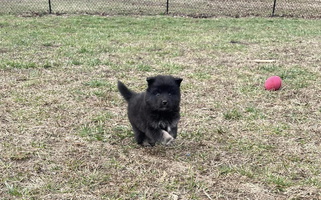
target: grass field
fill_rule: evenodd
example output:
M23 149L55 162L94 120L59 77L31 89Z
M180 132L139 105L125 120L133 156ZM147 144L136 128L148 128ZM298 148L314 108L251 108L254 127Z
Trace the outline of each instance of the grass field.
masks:
M51 13L56 14L74 14L85 13L103 15L162 15L167 14L175 16L205 17L222 16L242 17L249 16L253 16L270 17L272 14L274 0L241 0L237 1L233 0L193 0L189 1L183 0L101 0L71 0L67 1L63 0L51 0ZM278 0L276 4L275 16L285 16L311 18L321 18L321 7L320 0L302 0L282 1ZM26 16L33 16L47 14L49 11L49 5L48 0L0 0L0 14L18 14ZM168 13L167 10L167 1L168 3Z
M267 18L230 18L200 19L172 17L110 17L88 16L58 16L30 17L0 16L0 193L1 199L207 199L321 199L321 124L321 64L321 20ZM126 116L126 105L116 89L117 78L134 90L141 91L146 88L146 77L158 74L171 74L183 78L182 89L181 120L179 124L179 135L174 146L157 145L153 148L143 148L135 144L132 131ZM272 75L279 75L283 80L283 87L280 91L270 92L263 90L264 80ZM275 62L260 62L255 60L274 60Z

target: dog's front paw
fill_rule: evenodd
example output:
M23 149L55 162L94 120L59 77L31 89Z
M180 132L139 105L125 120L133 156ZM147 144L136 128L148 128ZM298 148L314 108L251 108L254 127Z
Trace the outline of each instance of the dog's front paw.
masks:
M169 145L173 144L175 139L167 132L163 130L162 132L163 134L162 142L160 142L164 145Z
M155 146L155 142L153 142L147 139L144 139L142 143L141 142L141 146L146 147L151 147Z
M144 147L146 147L151 146L149 142L146 140L145 139L141 145Z

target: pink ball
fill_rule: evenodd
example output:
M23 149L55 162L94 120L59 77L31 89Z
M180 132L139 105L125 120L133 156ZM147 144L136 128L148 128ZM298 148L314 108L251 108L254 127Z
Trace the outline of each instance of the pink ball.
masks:
M273 90L271 91L279 90L281 88L282 82L281 78L278 76L272 76L268 78L265 83L265 89L268 90Z

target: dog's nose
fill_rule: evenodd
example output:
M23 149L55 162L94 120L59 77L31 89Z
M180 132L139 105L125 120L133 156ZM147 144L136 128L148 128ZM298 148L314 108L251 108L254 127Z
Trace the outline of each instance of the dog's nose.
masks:
M163 105L167 105L168 101L167 103L167 100L163 100L162 103Z

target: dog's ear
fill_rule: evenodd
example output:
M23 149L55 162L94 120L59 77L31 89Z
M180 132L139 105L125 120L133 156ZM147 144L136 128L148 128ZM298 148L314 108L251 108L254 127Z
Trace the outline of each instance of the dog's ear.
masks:
M181 83L183 79L181 78L174 78L177 85L180 86Z
M148 82L148 86L152 85L155 81L155 77L149 77L145 80Z

